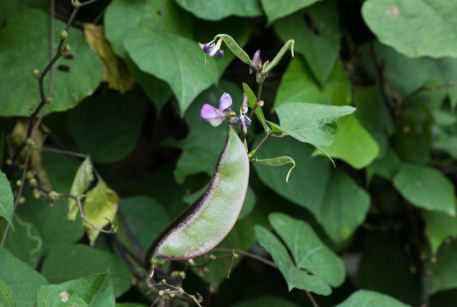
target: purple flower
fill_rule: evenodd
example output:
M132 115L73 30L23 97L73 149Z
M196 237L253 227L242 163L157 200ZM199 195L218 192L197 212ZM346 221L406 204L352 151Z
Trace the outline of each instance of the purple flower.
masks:
M204 120L208 122L214 127L216 127L222 124L226 117L230 116L231 111L230 108L232 104L232 97L227 93L223 93L219 100L219 107L217 108L207 103L202 106L200 113L200 117Z
M199 45L203 52L208 55L212 57L223 57L224 55L224 51L220 49L222 44L222 40L221 39L216 42L217 43L212 42L206 43L199 43Z
M260 71L262 67L263 64L261 58L260 54L260 50L257 50L254 54L253 56L252 63L250 66L249 72L252 73L256 71Z

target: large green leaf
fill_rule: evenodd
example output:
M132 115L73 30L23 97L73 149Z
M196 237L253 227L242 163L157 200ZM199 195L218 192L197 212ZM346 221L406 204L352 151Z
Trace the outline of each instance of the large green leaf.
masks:
M454 30L457 24L457 17L453 13L457 8L457 3L453 1L441 0L368 0L364 4L362 9L363 17L370 28L378 37L380 41L395 48L402 53L412 57L428 56L435 57L453 57L457 56L457 38L454 34Z
M43 240L43 248L45 253L54 247L64 243L70 243L75 242L80 239L84 231L82 225L79 220L72 222L67 219L68 207L68 200L64 197L59 198L51 207L48 201L42 198L36 200L32 195L28 195L26 204L18 207L18 213L24 221L32 223L35 226ZM60 154L51 153L47 153L43 155L44 161L44 166L49 176L51 182L55 191L65 194L69 193L73 181L73 177L79 166L78 160L70 159Z
M355 115L351 115L338 120L336 133L334 137L334 141L330 146L325 148L325 153L329 154L332 157L340 159L345 161L353 167L359 169L366 167L378 156L380 150L378 145L370 134L360 123Z
M431 267L431 281L430 290L432 294L440 291L452 289L457 289L457 245L455 241L450 244L451 245L444 246L440 249L435 262Z
M452 216L455 215L455 202L454 187L452 184L442 173L435 169L424 166L409 164L403 164L394 179L394 185L399 191L412 205L429 210L442 212Z
M253 17L263 14L258 1L259 0L235 0L227 1L221 0L217 1L197 0L175 0L182 7L200 18L210 20L218 20L233 15L245 17Z
M406 305L399 301L391 297L377 292L365 290L358 290L342 303L337 305L337 307L362 307L366 306L387 307L407 307L410 305Z
M311 5L320 0L261 0L263 7L268 18L269 24L275 20L291 14L299 10Z
M0 76L0 84L4 85L0 92L0 100L2 101L1 116L26 116L31 114L39 102L39 95L37 81L32 73L34 69L43 69L48 61L48 16L42 11L31 9L27 9L13 19L0 32L0 66L3 72ZM57 63L70 66L70 71L54 70L52 101L47 110L49 112L61 111L69 109L77 105L82 98L92 94L103 78L103 70L102 65L94 51L90 49L85 40L83 34L76 29L71 30L68 40L74 59L62 59ZM55 21L57 28L62 29L63 23L59 21Z
M51 285L41 286L38 292L37 299L37 307L53 307L70 306L81 307L85 306L90 307L115 307L115 299L111 282L111 278L106 274L100 274L82 278L81 279L68 281L58 285Z
M0 217L1 217L5 218L8 223L12 225L12 220L14 213L14 202L13 195L10 184L5 174L3 174L0 170Z
M333 141L336 129L335 124L336 119L350 114L354 112L355 108L348 106L333 106L309 103L293 102L288 102L277 107L276 111L280 121L280 126L283 131L292 137L302 142L309 143L319 148L330 145Z
M315 4L304 12L305 16L309 18L310 22L306 22L302 12L293 15L278 21L274 24L274 28L283 42L291 39L295 39L295 51L303 55L312 71L321 84L325 84L333 70L335 64L339 56L341 35L339 26L336 1L323 1Z
M123 293L130 287L132 276L126 264L118 257L108 252L82 245L63 245L58 248L53 249L45 259L42 270L44 276L46 276L51 283L61 283L70 280L80 278L97 273L105 273L109 272L112 280L116 296L120 296Z
M291 218L289 216L279 213L270 214L270 222L276 232L285 244L287 248L281 243L277 237L261 226L257 226L256 233L258 239L260 243L272 256L286 280L290 290L297 288L311 291L323 295L328 295L331 291L331 287L337 287L344 281L345 273L343 262L327 247L322 243L311 227L302 221ZM287 249L289 250L293 260L289 256Z
M109 91L103 94L91 96L83 102L76 108L69 112L67 125L81 152L88 153L93 161L106 163L117 161L123 159L135 148L143 125L146 104L144 98L134 93L128 93L124 95L115 92Z
M448 238L457 236L457 217L444 214L440 212L437 212L425 210L422 213L424 219L425 225L425 233L431 247L433 254L437 254L436 253L443 242Z
M351 103L351 84L345 72L341 62L337 62L332 73L326 83L320 87L315 81L304 60L299 57L295 57L290 63L281 81L275 101L276 107L284 103L293 102L316 103L324 104L347 105Z
M243 301L232 306L235 307L262 307L266 306L271 307L296 307L300 306L292 302L279 297L268 296L264 296Z
M46 279L37 272L31 267L15 257L8 251L3 248L0 248L0 261L1 265L0 276L0 280L4 282L13 292L16 299L16 307L30 307L35 303L36 295L39 287L47 283Z
M204 90L217 81L219 74L215 59L211 58L206 58L196 42L174 34L149 30L139 30L130 35L125 42L125 46L130 56L140 69L155 76L169 84L177 98L182 115L186 111L192 101Z

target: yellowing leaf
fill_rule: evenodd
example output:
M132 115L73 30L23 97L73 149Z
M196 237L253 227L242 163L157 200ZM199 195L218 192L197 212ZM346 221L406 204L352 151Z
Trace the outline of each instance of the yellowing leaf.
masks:
M100 179L96 186L90 191L89 191L85 200L84 209L84 224L92 246L101 231L101 229L107 225L112 223L117 213L119 199L117 194L107 186L105 182Z
M85 37L91 48L95 50L98 55L103 62L104 66L104 79L108 84L110 88L117 90L121 92L125 92L132 88L134 80L130 74L126 65L122 60L115 55L111 46L105 37L103 27L92 24L84 24L84 31Z
M77 201L74 197L81 199L82 194L83 194L87 191L91 184L94 179L93 170L93 166L90 159L86 158L80 166L76 174L71 187L70 193L73 197L69 198L69 204L68 219L74 221L77 217L79 211L79 207Z

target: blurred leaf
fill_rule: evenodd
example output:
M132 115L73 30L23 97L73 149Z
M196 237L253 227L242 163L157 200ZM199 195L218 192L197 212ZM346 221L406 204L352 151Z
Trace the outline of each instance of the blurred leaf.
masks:
M83 245L63 245L58 248L53 249L45 259L43 265L42 271L43 275L47 277L50 282L55 283L61 283L66 281L85 277L92 274L109 272L112 280L116 297L118 297L130 288L132 276L126 264L116 255L100 250Z
M126 225L128 233L136 240L132 243L137 243L144 250L148 249L149 247L158 236L166 227L170 221L170 217L161 204L154 199L146 196L135 196L137 197L132 197L121 199L119 208L121 218ZM131 239L127 241L133 241Z
M386 295L372 291L364 290L358 290L342 303L337 305L336 307L360 307L365 306L388 307L407 307L410 305L406 305L395 299Z
M107 163L117 161L123 159L135 148L143 125L145 108L145 98L131 92L123 95L113 91L108 91L100 95L95 95L88 98L76 108L68 114L67 125L70 131L81 151L89 155L93 161Z
M317 3L304 11L306 12L300 12L286 18L281 19L274 24L274 29L283 41L290 39L295 39L295 50L304 56L307 62L320 84L325 84L333 70L335 64L339 56L341 35L340 31L336 1L326 1Z
M5 174L3 174L0 170L0 217L3 217L8 223L12 225L12 220L14 213L14 202L13 195L10 184Z
M117 194L107 186L103 180L99 178L97 185L93 189L88 192L84 202L84 211L85 219L83 220L91 244L92 246L103 228L108 225L113 223L117 212L119 199Z
M442 291L457 288L457 245L455 241L450 244L450 245L441 247L436 257L436 261L432 264L431 269L431 286L430 293L433 294Z
M8 285L6 284L1 280L0 281L0 306L5 307L16 307L16 304L13 292L12 291Z
M300 306L292 302L279 297L268 296L264 296L243 301L234 305L231 306L236 307L262 307L266 306L271 307L296 307Z
M364 221L370 206L370 195L363 189L356 184L351 178L341 171L333 171L327 186L324 198L318 212L313 212L328 234L333 241L338 243L343 242L349 238L357 228Z
M32 73L34 69L43 69L48 61L48 16L43 12L33 9L26 9L5 26L0 32L0 66L4 72L0 76L0 83L5 86L0 92L0 100L2 101L1 116L26 116L31 114L37 105L39 96L37 82ZM64 111L77 105L81 99L92 94L102 79L102 65L85 41L83 34L74 28L69 35L68 40L74 60L62 59L57 63L70 66L70 71L54 70L52 102L46 110L48 112ZM57 34L63 27L63 23L56 19ZM46 89L49 82L45 82Z
M43 241L38 231L34 225L25 221L17 214L13 218L14 224L14 229L10 229L8 236L5 242L5 247L16 257L33 267L36 267L42 255L43 249ZM3 230L2 226L0 222L0 229ZM2 233L0 230L0 237Z
M324 152L332 157L343 160L349 164L354 168L361 169L372 163L379 153L379 146L370 134L360 123L355 115L351 115L346 117L342 118L337 121L337 128L333 143L328 147L324 148Z
M451 182L439 171L433 168L418 165L408 164L403 164L394 179L394 185L399 191L412 205L429 210L442 212L452 216L455 216L455 204L454 187Z
M204 90L217 81L219 75L217 67L213 58L209 58L205 60L205 56L198 46L197 43L177 35L163 32L149 31L145 30L136 32L129 36L125 43L126 48L132 58L141 70L147 72L168 83L178 100L180 111L183 115L192 101Z
M338 287L344 280L345 273L343 262L329 249L321 242L310 226L306 224L302 221L293 219L286 215L279 213L275 213L270 215L269 219L274 229L288 248L293 258L293 262L285 247L274 235L264 228L260 226L256 226L256 234L260 243L272 256L279 269L285 278L288 284L289 290L296 288L307 290L323 295L327 295L331 293L331 287Z
M373 161L373 162L367 169L367 174L369 178L375 175L380 176L388 180L392 180L395 175L401 167L401 162L398 156L392 149L388 149L384 155Z
M103 274L86 277L81 279L68 281L58 285L51 285L41 286L38 292L37 301L37 307L61 307L65 306L84 307L115 307L115 299L111 282L109 275Z
M114 53L111 46L104 36L103 27L92 24L84 24L84 32L87 42L97 53L104 64L104 81L106 81L111 89L117 90L123 93L132 88L134 83L134 80L130 74L125 63L120 60Z
M124 41L129 37L131 33L138 31L140 29L151 29L178 34L190 38L192 35L192 21L189 15L178 8L174 1L162 0L157 0L153 1L147 0L113 0L108 7L104 18L106 35L112 45L114 50L117 54L125 57L126 53L124 45ZM122 26L119 26L119 20L122 20Z
M329 146L333 141L336 129L334 123L338 118L349 115L355 111L355 108L348 106L333 106L309 103L294 102L290 102L279 105L276 109L280 122L280 126L283 131L292 137L302 142L308 143L318 147Z
M443 242L448 238L457 236L457 217L445 214L438 212L423 210L422 215L424 219L425 227L426 227L425 232L431 248L433 254L437 254L436 253Z
M263 7L268 18L268 22L271 23L275 20L291 14L299 10L311 5L320 0L261 0Z
M36 294L40 286L47 284L46 279L37 272L32 269L31 267L15 257L8 251L3 248L0 248L0 261L2 268L0 271L0 280L4 282L12 291L16 299L16 307L31 307L35 302Z
M82 203L82 195L84 195L91 185L94 179L93 168L92 161L87 157L80 166L77 171L71 187L70 193L72 196L80 198ZM68 202L69 206L68 219L74 221L77 217L80 209L77 202L74 198L69 198Z
M294 102L315 103L324 104L347 105L351 103L352 98L351 84L343 68L342 63L338 61L335 65L334 69L327 82L323 86L319 87L314 80L304 60L297 56L290 63L282 78L275 101L275 107L288 102Z
M45 254L54 247L64 243L70 243L75 242L80 239L84 232L83 227L79 220L72 222L67 219L68 209L68 200L64 197L59 198L52 207L46 199L36 199L31 195L29 195L25 204L18 207L18 212L22 219L33 224L38 231L43 241L43 247ZM67 158L60 154L50 153L46 153L43 157L44 166L49 175L49 177L55 191L64 194L69 194L73 178L80 164L75 160Z
M457 57L457 39L453 34L454 25L457 21L454 15L448 13L457 10L457 3L452 1L434 0L420 0L412 2L407 0L397 0L393 2L388 0L369 0L364 3L362 10L363 16L370 29L377 35L380 41L395 48L400 52L408 56L415 57L427 56L434 57ZM427 21L427 27L423 27L423 21ZM400 37L397 33L403 33Z
M262 11L258 2L258 0L242 0L220 1L217 3L204 0L177 0L176 2L182 7L196 16L203 19L214 20L218 20L233 15L245 17L253 17L262 15Z
M147 306L133 303L119 303L115 305L117 306L115 307L145 307Z

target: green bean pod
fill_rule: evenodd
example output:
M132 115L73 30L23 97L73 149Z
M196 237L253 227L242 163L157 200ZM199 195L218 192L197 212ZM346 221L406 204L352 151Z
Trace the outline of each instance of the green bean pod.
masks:
M234 129L230 127L224 146L217 163L215 171L203 196L163 232L152 246L148 254L148 261L152 258L172 260L187 260L207 253L219 244L227 235L235 224L242 208L245 198L249 180L249 160L245 146Z

